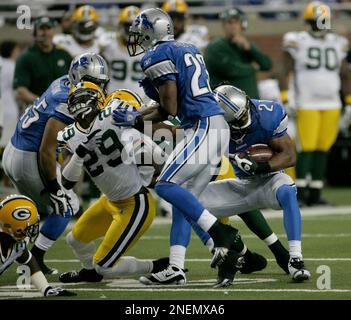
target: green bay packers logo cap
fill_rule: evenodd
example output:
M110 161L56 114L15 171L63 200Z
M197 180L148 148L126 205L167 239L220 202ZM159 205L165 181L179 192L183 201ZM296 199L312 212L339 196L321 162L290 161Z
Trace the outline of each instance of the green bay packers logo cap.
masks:
M24 221L22 220L27 220L31 215L31 211L25 208L19 208L15 210L12 213L13 218L17 220Z

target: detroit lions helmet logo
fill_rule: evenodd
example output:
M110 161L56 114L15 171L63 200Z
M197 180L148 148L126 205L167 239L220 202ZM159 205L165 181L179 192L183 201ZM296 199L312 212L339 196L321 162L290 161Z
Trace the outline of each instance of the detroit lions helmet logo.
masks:
M146 29L149 29L154 30L154 27L152 22L150 21L145 13L143 13L139 16L138 16L136 21L137 25L139 24Z

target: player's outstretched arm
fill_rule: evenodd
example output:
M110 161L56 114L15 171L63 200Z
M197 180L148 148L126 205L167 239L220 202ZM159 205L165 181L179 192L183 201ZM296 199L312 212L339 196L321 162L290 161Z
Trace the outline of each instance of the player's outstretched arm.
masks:
M294 166L296 161L296 155L294 146L288 134L284 134L283 136L271 139L269 142L269 145L275 152L273 156L269 161L269 163L272 172L285 169Z
M42 272L34 256L26 249L20 257L16 261L17 263L29 266L31 277L31 282L45 297L54 296L77 296L74 292L69 291L59 287L52 287L48 282L45 276Z

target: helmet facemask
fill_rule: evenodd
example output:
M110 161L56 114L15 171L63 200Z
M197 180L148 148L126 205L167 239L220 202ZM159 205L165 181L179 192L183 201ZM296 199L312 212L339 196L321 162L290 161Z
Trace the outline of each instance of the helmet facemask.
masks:
M105 99L101 93L92 89L81 86L83 87L76 89L69 95L68 102L68 111L80 125L84 128L88 128L103 107Z

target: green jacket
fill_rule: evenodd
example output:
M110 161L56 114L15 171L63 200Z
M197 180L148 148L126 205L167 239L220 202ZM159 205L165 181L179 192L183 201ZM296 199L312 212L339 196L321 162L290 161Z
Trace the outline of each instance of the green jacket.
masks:
M68 72L72 58L68 52L55 46L53 50L49 53L44 53L34 44L24 50L18 58L16 63L13 86L15 88L23 86L25 87L35 94L39 96L45 91L54 80L68 73Z
M240 48L237 45L230 42L224 38L220 38L209 44L207 48L204 56L206 64L210 77L210 83L213 88L225 80L230 84L235 86L244 91L252 98L259 98L255 67L253 66L253 62L256 62L259 66L261 71L268 71L272 69L272 62L270 58L259 50L255 45L251 43L251 49L247 51Z

